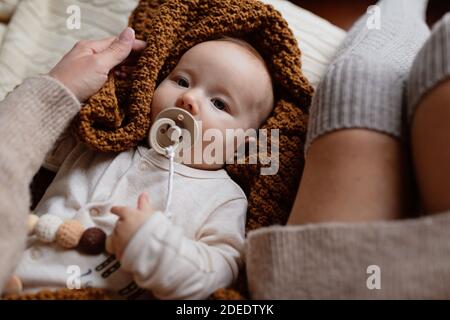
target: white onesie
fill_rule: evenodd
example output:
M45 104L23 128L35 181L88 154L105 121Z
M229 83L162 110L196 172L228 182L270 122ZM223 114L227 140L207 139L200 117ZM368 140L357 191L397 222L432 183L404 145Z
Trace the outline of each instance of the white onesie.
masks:
M44 244L32 236L16 271L23 283L25 292L33 292L46 288L52 289L82 287L94 287L111 289L116 298L136 298L148 290L156 297L162 299L203 299L219 288L226 287L235 280L243 261L247 199L240 187L232 181L225 170L210 171L195 169L179 163L174 163L173 197L170 206L170 219L163 213L168 181L169 159L144 146L118 153L100 153L92 150L66 134L47 157L43 166L58 173L33 213L40 215L48 213L65 219L76 219L86 227L99 227L110 235L118 218L109 211L114 204L136 207L138 195L144 191L148 192L152 206L157 210L135 234L125 249L121 263L106 253L98 255L85 255L74 249L65 249L55 244Z

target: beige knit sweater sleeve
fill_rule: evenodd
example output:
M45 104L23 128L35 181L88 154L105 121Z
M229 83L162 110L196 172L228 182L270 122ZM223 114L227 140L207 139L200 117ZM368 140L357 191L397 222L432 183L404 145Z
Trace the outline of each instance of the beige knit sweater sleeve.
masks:
M249 234L246 249L247 274L250 292L253 299L450 299L450 211L438 215L406 220L364 223L330 223L299 226L275 226L254 231Z
M29 185L34 175L40 167L46 155L52 148L57 139L68 126L70 122L80 109L80 104L76 97L59 82L48 76L39 76L27 79L0 102L0 227L0 293L2 290L5 282L13 270L23 250L26 236L26 218L29 211L30 202Z

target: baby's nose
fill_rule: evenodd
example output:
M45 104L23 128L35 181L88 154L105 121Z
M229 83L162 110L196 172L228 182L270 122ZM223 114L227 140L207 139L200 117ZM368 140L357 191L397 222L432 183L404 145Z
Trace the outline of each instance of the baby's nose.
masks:
M192 114L194 116L196 116L199 112L199 106L193 94L189 93L185 93L179 98L177 103L177 107L182 108L186 110Z

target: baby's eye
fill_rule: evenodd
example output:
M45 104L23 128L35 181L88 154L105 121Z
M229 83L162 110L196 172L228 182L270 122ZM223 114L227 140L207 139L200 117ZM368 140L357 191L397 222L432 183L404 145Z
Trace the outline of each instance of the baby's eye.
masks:
M211 100L213 104L216 108L220 110L224 110L227 106L226 106L225 102L224 102L221 100L216 98Z
M177 84L182 87L188 88L189 87L189 83L187 79L183 78L180 78L176 80Z

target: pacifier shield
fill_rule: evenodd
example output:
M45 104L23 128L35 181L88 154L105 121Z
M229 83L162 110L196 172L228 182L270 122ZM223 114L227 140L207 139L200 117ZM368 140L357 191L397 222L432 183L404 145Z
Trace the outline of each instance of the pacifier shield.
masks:
M149 145L161 154L166 154L166 148L170 146L174 146L176 155L180 149L187 150L191 148L196 144L199 137L199 128L197 122L190 113L183 109L174 107L173 107L162 110L157 116L150 129L149 136Z

